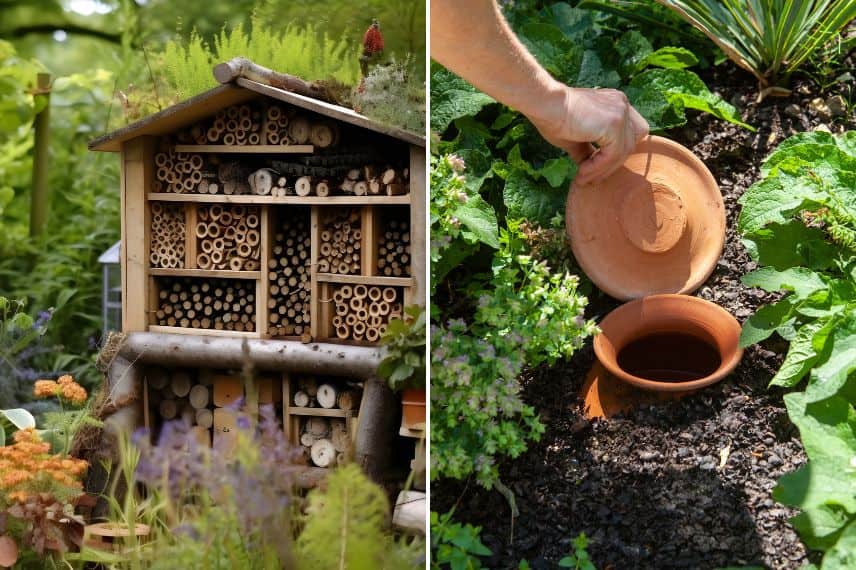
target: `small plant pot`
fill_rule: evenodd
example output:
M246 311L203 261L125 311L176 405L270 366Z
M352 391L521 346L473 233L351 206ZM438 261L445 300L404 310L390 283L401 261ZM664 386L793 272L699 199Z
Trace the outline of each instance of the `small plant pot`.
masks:
M413 430L424 429L426 422L426 389L405 389L402 393L402 404L403 416L402 421L403 427Z
M684 392L698 389L718 382L734 369L743 355L738 342L741 330L739 323L726 311L717 305L695 297L673 294L663 294L644 297L627 303L612 311L600 324L601 332L594 338L594 350L599 361L612 376L639 388L664 392Z
M84 531L84 543L88 546L92 548L105 551L122 552L126 545L131 533L127 526L108 522L106 523L98 523L87 525ZM135 524L133 533L139 543L146 543L151 530L147 524Z

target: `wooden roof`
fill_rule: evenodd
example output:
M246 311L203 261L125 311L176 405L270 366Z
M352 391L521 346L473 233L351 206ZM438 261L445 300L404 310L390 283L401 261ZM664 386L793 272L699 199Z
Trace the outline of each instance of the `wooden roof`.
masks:
M221 85L119 129L90 141L89 150L119 152L123 142L141 136L149 135L158 136L168 134L197 122L213 114L219 109L251 100L263 95L347 123L392 137L414 145L425 147L425 137L399 128L381 124L350 109L318 100L242 78L238 78L234 84Z

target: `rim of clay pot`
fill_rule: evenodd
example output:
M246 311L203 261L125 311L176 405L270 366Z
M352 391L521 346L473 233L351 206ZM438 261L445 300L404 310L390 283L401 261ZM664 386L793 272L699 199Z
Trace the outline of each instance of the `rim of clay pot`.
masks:
M725 223L724 205L718 185L708 169L692 152L676 142L657 136L649 136L642 140L620 168L606 179L595 184L580 186L572 184L566 203L566 228L576 260L587 275L600 289L621 301L659 293L690 293L699 287L713 271L724 247Z
M711 302L695 297L676 294L659 294L645 297L623 304L608 314L599 324L601 331L594 339L594 350L598 360L612 376L638 387L649 390L674 392L694 390L711 385L723 379L738 365L744 351L739 345L741 327L737 320L723 308ZM622 369L618 364L617 358L620 351L635 340L657 333L680 333L700 339L716 349L720 358L720 364L713 372L701 378L689 381L662 381L636 376Z

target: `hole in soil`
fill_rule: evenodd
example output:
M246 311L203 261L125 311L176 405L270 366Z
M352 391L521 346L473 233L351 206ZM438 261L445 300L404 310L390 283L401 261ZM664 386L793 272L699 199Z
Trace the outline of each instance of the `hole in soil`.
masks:
M680 333L657 333L639 338L620 350L617 359L618 366L628 373L641 378L663 382L686 382L703 378L715 372L721 364L721 359L717 349L705 341L694 336Z

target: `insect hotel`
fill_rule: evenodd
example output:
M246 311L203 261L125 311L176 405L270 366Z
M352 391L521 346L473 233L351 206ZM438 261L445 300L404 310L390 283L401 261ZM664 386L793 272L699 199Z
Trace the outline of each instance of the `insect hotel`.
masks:
M112 390L138 394L139 408L126 413L124 423L157 429L164 421L184 417L202 442L227 447L236 444L236 406L273 405L289 439L307 448L306 486L313 485L329 466L355 459L374 478L383 476L397 430L398 402L375 371L382 357L378 344L390 319L401 317L404 306L425 303L425 138L377 123L349 109L313 97L312 87L292 77L293 83L255 81L228 67L235 61L217 67L222 85L91 142L91 150L121 153L121 264L123 341L107 372ZM252 387L240 373L252 367Z

